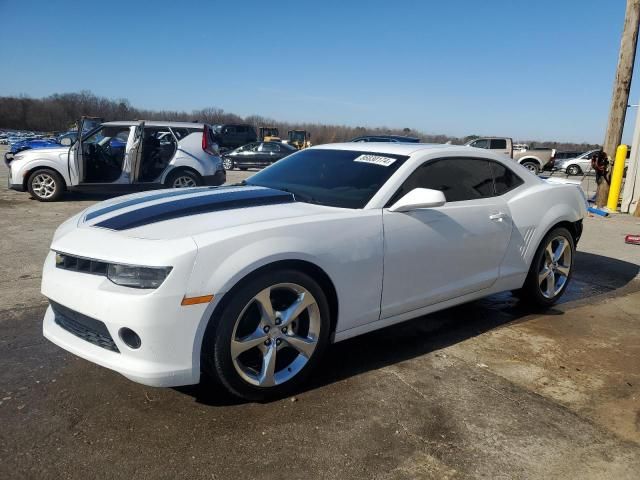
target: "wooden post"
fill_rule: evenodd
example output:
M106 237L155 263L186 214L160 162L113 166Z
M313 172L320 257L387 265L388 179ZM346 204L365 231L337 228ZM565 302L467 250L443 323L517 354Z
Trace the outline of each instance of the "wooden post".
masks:
M621 142L634 64L640 19L640 0L627 0L624 24L617 68L614 84L606 134L602 148L612 161L617 147ZM598 186L597 190L596 205L600 208L607 204L609 189L609 177L605 177Z

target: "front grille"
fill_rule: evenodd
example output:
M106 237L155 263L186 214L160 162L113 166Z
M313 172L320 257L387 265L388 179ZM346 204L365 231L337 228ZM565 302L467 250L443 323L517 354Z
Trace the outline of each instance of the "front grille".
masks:
M107 271L108 263L97 260L80 257L58 252L56 252L56 267L62 269L98 275L107 276Z
M86 316L54 302L50 300L50 304L54 313L55 323L64 329L76 336L95 345L117 353L120 353L105 324L98 320Z

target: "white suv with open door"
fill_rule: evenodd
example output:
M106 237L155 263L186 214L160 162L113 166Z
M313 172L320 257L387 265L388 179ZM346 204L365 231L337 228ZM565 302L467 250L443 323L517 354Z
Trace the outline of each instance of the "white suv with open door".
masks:
M189 187L201 185L222 185L227 179L211 126L201 123L126 121L105 122L82 135L81 140L58 147L28 150L15 155L10 163L9 188L20 191L28 191L36 199L42 201L58 200L65 190L85 191L110 190L131 191L167 187Z

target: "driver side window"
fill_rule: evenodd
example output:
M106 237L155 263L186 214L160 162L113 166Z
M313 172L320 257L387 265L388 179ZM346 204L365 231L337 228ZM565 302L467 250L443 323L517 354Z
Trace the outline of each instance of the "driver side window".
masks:
M416 169L407 179L390 200L386 206L391 205L415 188L425 188L443 191L447 202L453 202L470 200L495 196L492 170L489 162L483 159L471 158L447 158L428 161Z

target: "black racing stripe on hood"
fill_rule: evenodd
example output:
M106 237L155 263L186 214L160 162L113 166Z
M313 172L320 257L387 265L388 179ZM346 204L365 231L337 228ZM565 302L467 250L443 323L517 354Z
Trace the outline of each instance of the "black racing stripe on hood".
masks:
M295 202L294 196L289 193L267 188L261 189L249 188L226 192L218 192L207 195L191 197L144 207L115 216L98 223L93 226L116 230L125 230L167 220L188 216L224 210Z
M198 188L184 189L164 191L160 193L151 194L123 201L109 205L94 211L89 212L85 217L85 221L87 221L102 215L118 210L131 206L166 198L189 195L195 193L205 190L215 188L217 187L200 187Z

